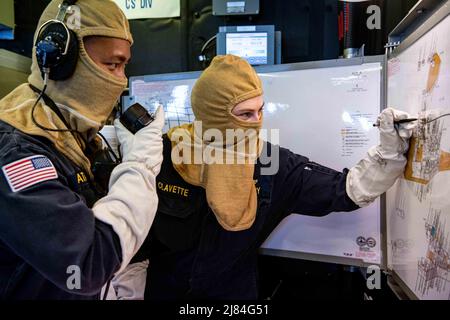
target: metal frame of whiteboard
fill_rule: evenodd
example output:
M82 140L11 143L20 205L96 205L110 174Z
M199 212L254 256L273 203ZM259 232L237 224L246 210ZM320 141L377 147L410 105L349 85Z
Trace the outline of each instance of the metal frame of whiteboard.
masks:
M450 0L447 0L446 3L440 5L433 13L421 26L417 28L410 34L405 36L403 42L390 53L387 55L387 59L395 58L402 53L419 40L439 23L446 18L450 16ZM389 269L394 279L397 283L404 291L410 299L418 300L418 298L412 291L403 281L394 269ZM415 21L409 21L412 25ZM386 260L387 263L387 257Z
M400 45L396 47L394 51L388 54L388 59L393 58L397 56L407 49L426 34L429 31L440 22L446 18L450 13L450 0L448 0L443 5L442 2L438 10L437 8L434 12L420 27L414 29L412 33L403 37L403 41ZM405 27L406 32L409 30Z
M355 66L367 63L380 63L382 67L380 80L380 105L382 110L386 100L385 89L385 55L377 55L379 56L358 57L356 58L327 60L288 64L258 66L254 69L259 73L272 73L288 71L312 69L319 69L336 67ZM259 253L266 255L329 263L365 267L369 265L373 265L373 263L367 263L360 259L343 257L286 250L261 248ZM142 80L146 82L194 79L198 78L202 72L185 72L181 73L158 74L142 76L130 77L130 98L134 95L132 91L132 83L136 80ZM386 232L385 209L383 203L384 199L380 198L380 211L381 267L384 268L386 264L385 255L387 247Z
M385 56L383 55L376 56L361 57L346 59L339 59L315 61L298 63L275 65L254 66L255 70L259 73L264 73L279 72L299 70L310 69L351 66L360 65L366 63L374 63L378 62L383 64L384 68ZM195 79L199 77L202 71L195 71L191 72L169 73L129 77L130 96L133 96L132 85L133 81L137 80L150 81L167 81L178 80ZM382 85L381 89L382 97L384 97L384 88Z
M404 300L408 299L413 300L419 300L415 295L413 292L404 282L395 272L391 272L390 276L392 280L389 282L394 282L394 283L399 289L394 288L391 283L388 282L388 286L389 285L391 289L398 298Z
M419 0L409 12L391 32L388 36L389 43L401 42L418 28L422 26L429 18L435 14L437 9L449 0Z

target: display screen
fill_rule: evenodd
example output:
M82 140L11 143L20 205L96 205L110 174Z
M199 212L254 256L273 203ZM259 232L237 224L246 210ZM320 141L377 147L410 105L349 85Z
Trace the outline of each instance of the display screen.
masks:
M226 53L231 54L242 57L247 60L250 64L255 65L263 65L268 63L268 35L265 31L261 33L226 33Z

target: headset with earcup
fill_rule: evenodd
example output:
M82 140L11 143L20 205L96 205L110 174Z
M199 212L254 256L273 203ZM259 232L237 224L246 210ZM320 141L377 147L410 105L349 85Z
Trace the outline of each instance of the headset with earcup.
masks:
M75 4L77 0L65 0L59 7L59 12L56 18L45 22L40 28L37 34L35 45L37 62L42 73L43 78L46 83L48 79L57 81L67 79L71 77L75 71L79 53L79 45L77 36L74 31L70 30L65 23L67 15L73 13L71 6Z
M36 88L30 85L31 89L39 95L31 110L31 117L34 124L39 128L45 131L54 132L70 132L74 135L75 139L83 140L85 147L85 154L89 159L91 163L91 169L95 179L92 182L98 194L102 196L107 194L109 182L109 178L114 167L121 163L120 154L116 155L107 140L98 132L108 148L97 149L97 144L86 140L83 134L71 128L56 104L50 97L45 94L48 84L48 80L60 81L70 78L75 72L79 55L79 45L78 38L75 32L68 27L66 20L68 16L74 13L73 5L78 1L73 1L65 0L60 5L57 17L46 22L40 27L37 33L35 45L35 52L38 65L44 81L44 85L42 89ZM40 124L34 116L34 112L38 104L41 99L44 99L45 105L51 109L64 124L67 129L48 128ZM134 106L123 118L134 133L144 126L148 125L153 120L150 115Z

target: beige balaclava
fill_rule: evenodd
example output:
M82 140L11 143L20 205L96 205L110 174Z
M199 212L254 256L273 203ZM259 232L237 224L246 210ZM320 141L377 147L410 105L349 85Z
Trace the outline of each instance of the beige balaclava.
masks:
M112 0L80 0L75 4L80 10L73 10L74 14L79 14L80 24L67 24L77 35L80 47L78 60L74 74L68 80L56 81L49 80L46 93L57 105L72 129L77 130L87 140L92 139L101 128L112 111L114 106L127 84L127 80L115 77L102 69L88 56L83 43L83 38L89 36L104 36L128 40L132 45L132 39L127 19L121 10ZM92 177L90 162L83 152L85 145L80 137L75 138L70 132L52 132L41 129L34 124L31 117L31 111L37 97L36 93L32 91L28 84L23 84L17 88L0 101L0 119L28 134L48 138L60 152L86 171ZM36 120L41 126L54 129L67 129L63 123L42 99L35 109L34 115ZM47 6L40 19L37 30L47 21L56 18L62 0L54 0ZM37 62L34 48L33 50L32 72L28 79L29 83L41 90L44 85Z
M252 66L245 60L233 55L215 57L208 68L204 71L196 83L192 91L191 102L196 122L170 129L168 135L172 142L172 160L174 167L184 180L191 184L203 187L206 191L207 200L218 221L224 229L231 231L238 231L250 228L255 220L257 205L257 194L253 178L255 162L260 151L260 141L258 136L263 120L248 122L240 119L232 114L232 109L239 103L263 94L261 81ZM225 138L230 129L248 133L244 138L234 138L231 142ZM216 156L222 154L222 163L211 163L208 155ZM195 163L196 152L202 159L200 163ZM220 133L223 139L216 139L215 133ZM226 157L233 159L233 163L226 162ZM214 135L214 140L208 135L208 131ZM186 157L186 149L191 153ZM180 152L183 161L179 161Z

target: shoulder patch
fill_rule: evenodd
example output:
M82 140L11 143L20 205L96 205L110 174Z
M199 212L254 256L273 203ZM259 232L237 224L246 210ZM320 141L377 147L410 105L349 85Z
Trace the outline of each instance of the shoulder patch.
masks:
M44 181L56 179L58 178L57 172L51 161L46 157L42 155L34 155L36 156L27 157L13 162L2 167L3 173L12 191L17 192Z

